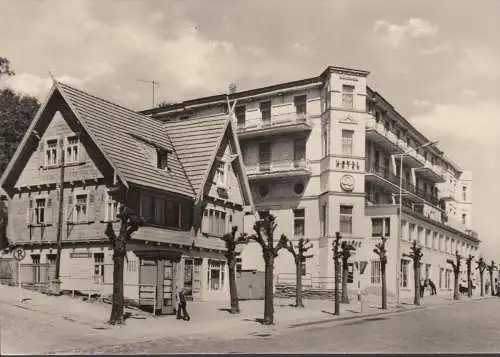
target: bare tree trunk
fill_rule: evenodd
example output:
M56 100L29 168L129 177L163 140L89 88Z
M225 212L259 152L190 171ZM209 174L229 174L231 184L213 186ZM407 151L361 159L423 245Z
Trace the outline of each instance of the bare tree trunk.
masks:
M388 308L387 305L387 291L386 272L386 265L387 263L383 261L381 261L381 268L382 288L382 309L385 310Z
M414 286L415 290L414 297L414 305L420 305L420 267L417 265L419 264L414 263Z
M334 301L335 309L334 314L336 315L340 315L340 279L341 281L340 274L340 263L338 258L335 258L334 264L335 272L335 278L334 297Z
M484 295L484 291L483 276L483 272L480 272L480 285L481 283L480 292L480 296L483 297Z
M122 221L119 234L114 241L113 246L114 250L113 259L114 264L113 277L113 285L112 308L109 324L123 324L124 322L124 271L124 263L126 251L125 250L125 239L127 232L126 223ZM155 310L156 306L153 307Z
M302 278L301 263L299 259L296 259L295 263L296 267L296 307L304 307L302 296Z
M495 296L495 287L493 281L493 271L491 271L489 272L490 276L491 296Z
M455 268L454 270L454 290L453 299L455 300L459 300L459 270L458 272Z
M270 325L274 324L273 313L274 315L274 307L273 296L274 298L273 283L274 256L272 252L266 252L265 255L265 299L264 314L263 325Z
M472 289L471 272L469 268L467 270L467 279L468 295L469 299L472 295Z
M345 304L349 304L348 288L348 281L347 283L348 277L348 260L343 258L342 261L342 298L341 302Z
M231 312L232 314L236 314L240 313L238 294L237 290L236 275L236 260L231 258L229 262L228 260L229 276L230 299L231 308Z

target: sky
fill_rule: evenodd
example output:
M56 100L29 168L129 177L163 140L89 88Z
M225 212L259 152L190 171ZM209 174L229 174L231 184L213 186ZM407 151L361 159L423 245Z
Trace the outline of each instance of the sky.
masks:
M226 92L231 81L241 90L319 75L327 65L351 67L370 71L368 84L383 95L393 106L430 139L439 141L438 146L463 168L473 171L473 197L472 228L479 232L485 250L500 255L500 234L492 223L499 219L500 187L498 183L500 143L497 133L500 128L500 97L497 90L500 79L500 0L463 1L457 0L344 0L197 0L109 0L103 1L93 0L0 0L0 55L9 59L16 75L0 84L44 99L51 85L50 72L55 78L135 110L150 108L152 103L152 85L137 80L158 80L157 99L171 102Z

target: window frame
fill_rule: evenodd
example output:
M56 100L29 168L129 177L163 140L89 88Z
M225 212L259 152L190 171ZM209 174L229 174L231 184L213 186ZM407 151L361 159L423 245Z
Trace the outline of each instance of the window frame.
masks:
M51 137L44 138L43 141L43 167L46 168L56 168L60 165L61 145L61 138L58 136L49 136ZM55 152L55 159L55 163L49 163L48 157L47 154L50 150L52 154ZM49 146L49 142L53 142L54 140L56 143L55 151L54 152L54 148L50 148Z
M105 271L105 256L104 252L95 252L97 253L93 253L94 267L93 276L94 282L99 283L104 283Z
M339 207L339 232L342 234L348 235L352 235L353 233L353 223L354 211L354 207L353 205L345 204L340 204ZM342 208L348 208L352 211L349 213L342 213ZM348 231L346 231L342 230L347 226L344 225L347 225L348 229Z
M352 156L353 154L354 137L355 131L350 129L342 129L341 134L341 142L342 148L341 146L342 154L345 155Z
M226 287L225 280L226 276L225 272L226 268L226 262L222 260L212 259L208 259L207 264L207 290L213 292L224 292ZM212 271L219 271L218 280L218 284L217 288L213 288L212 283L213 279L212 275Z
M380 260L371 260L370 263L371 271L370 276L370 280L372 285L379 285L382 283L382 279L381 275L382 271L381 262Z
M53 217L52 212L48 211L53 209L54 202L51 196L42 194L43 195L33 195L28 198L27 219L27 223L28 227L44 227L49 226L53 224ZM39 212L39 208L37 205L37 201L44 200L43 213L43 221L40 221ZM34 223L32 218L36 218ZM48 217L52 218L49 221Z
M342 84L342 107L348 109L354 109L355 105L354 101L355 87L354 85L346 84ZM353 90L350 93L349 90ZM350 101L347 99L350 98Z
M298 209L293 209L294 223L294 238L303 238L305 235L305 229L306 225L305 216L305 208L296 208ZM300 234L300 230L302 230L302 234Z
M307 115L307 93L305 94L294 95L293 101L294 103L295 112L298 118L305 118Z
M110 194L109 190L106 190L103 197L104 199L102 203L104 207L105 212L104 213L103 222L116 222L120 220L117 216L119 212L119 202L113 199ZM140 209L142 209L142 202L140 204ZM142 215L142 210L141 212L141 217ZM141 201L142 201L142 197L141 196Z
M66 135L64 138L64 146L65 164L71 165L72 164L77 164L81 162L81 148L80 137L81 136L76 133L72 133L74 134ZM72 139L74 138L76 139L76 143L74 143L70 144L70 139ZM71 148L76 149L69 154L68 153L68 149L69 149ZM75 157L71 157L73 153L77 156Z
M170 151L162 148L156 147L156 168L160 170L167 171L169 170L169 157L171 153Z

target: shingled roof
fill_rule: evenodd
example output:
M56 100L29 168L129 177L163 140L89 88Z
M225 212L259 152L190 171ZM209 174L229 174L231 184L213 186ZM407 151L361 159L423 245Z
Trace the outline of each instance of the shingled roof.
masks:
M216 151L219 147L222 137L226 131L230 118L228 114L210 117L210 120L203 118L168 122L163 124L170 137L174 144L176 151L196 193L198 195L204 184L204 180L213 162Z
M143 115L59 82L56 83L57 88L72 110L107 156L113 165L124 178L128 182L139 184L193 197L194 189L183 168L168 134L163 124L147 116ZM161 170L152 165L150 160L142 150L138 150L134 142L138 138L159 148L169 150L169 171Z

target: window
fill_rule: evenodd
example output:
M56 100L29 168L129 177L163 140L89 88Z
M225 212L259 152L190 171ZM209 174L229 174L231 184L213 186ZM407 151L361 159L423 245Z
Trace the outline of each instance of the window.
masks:
M452 273L451 269L446 269L445 274L445 287L446 289L450 289L451 285L451 277Z
M237 106L235 109L235 114L237 121L237 128L243 128L245 127L246 115L246 106Z
M203 228L203 232L209 234L221 236L227 233L226 224L226 213L217 210L209 209L204 212L203 223L202 221Z
M326 236L328 235L327 224L328 226L327 215L327 204L323 204L321 207L321 215L320 222L321 236L325 237Z
M423 238L424 229L422 227L418 227L417 231L418 237L418 238L417 242L422 245L424 242L424 236Z
M371 219L372 223L372 237L382 237L383 235L383 222L384 224L383 218L373 218Z
M79 162L79 151L78 153L79 145L79 141L78 136L71 136L67 138L65 153L66 151L65 162L68 163L75 163Z
M47 254L47 263L50 265L54 265L56 264L57 256L56 254Z
M350 85L343 85L342 88L342 105L345 107L349 108L353 108L354 106L353 100L354 94L354 86Z
M431 231L427 229L426 228L425 237L425 247L430 247L431 243Z
M301 167L305 164L306 156L306 141L303 137L299 139L295 139L293 143L294 149L294 163L295 167Z
M432 245L432 249L437 249L438 241L438 234L437 232L433 232Z
M97 283L103 283L104 281L104 272L105 268L104 261L104 253L94 253L94 281Z
M354 281L354 263L348 263L347 266L347 283L353 283Z
M411 243L414 239L415 241L415 231L416 227L415 224L411 223L410 222L409 229L409 240Z
M352 224L353 206L341 205L340 208L340 233L352 234Z
M271 119L271 102L269 101L265 101L267 102L261 102L260 104L260 108L262 119L262 121L270 123Z
M157 198L153 198L153 220L154 224L160 225L163 226L165 222L165 216L164 211L165 207L164 200L156 197Z
M266 218L270 215L270 212L266 210L267 211L258 211L259 219L262 220Z
M442 289L443 287L444 270L444 268L440 268L439 283L439 288Z
M166 225L167 227L176 228L180 228L181 226L181 206L179 202L171 201L167 201L166 204L166 215L165 219Z
M88 198L87 194L77 194L75 198L74 211L75 215L74 218L74 222L87 222L88 220L88 204L87 200Z
M222 291L224 288L225 263L226 262L208 259L208 276L207 280L208 284L208 290L213 291Z
M41 224L45 223L46 198L42 198L40 199L36 199L35 216L35 223L37 224Z
M444 244L444 237L445 236L441 235L439 237L439 250L440 252L444 252L445 247Z
M406 221L402 220L401 222L402 236L402 240L409 240L408 233L408 226Z
M466 224L467 218L467 216L464 212L462 215L462 224L466 225L467 223Z
M322 155L324 156L328 155L329 151L328 150L328 128L325 124L323 127L322 140Z
M409 279L409 260L402 259L401 262L401 276L400 285L402 288L406 288L408 287Z
M294 103L296 111L297 116L300 118L305 118L306 113L307 109L307 95L301 95L299 96L295 96L294 99Z
M342 130L342 154L347 155L352 155L353 153L353 139L354 131L350 130Z
M225 162L221 161L217 161L216 163L215 174L215 180L214 180L217 185L225 186L227 183L227 165Z
M50 139L52 140L47 140L46 144L45 157L45 166L54 166L58 165L58 139Z
M33 274L32 279L33 283L37 283L41 282L41 278L42 274L41 275L40 255L38 254L33 254L32 256L31 254L32 262L32 272Z
M371 284L381 284L381 261L379 260L372 260L371 263Z
M153 212L153 201L152 197L144 195L145 196L141 196L141 216L143 217L146 222L151 223L154 221Z
M164 170L168 169L168 151L161 149L157 148L156 150L157 154L157 168Z
M295 209L293 210L294 216L294 236L297 237L304 237L305 223L305 210L303 209Z
M463 186L462 189L462 198L464 202L467 201L467 186Z
M107 222L112 222L117 220L117 216L119 213L119 207L118 202L113 200L110 194L106 191L103 204L104 206L104 221ZM141 208L141 215L145 218L143 214L142 207Z

